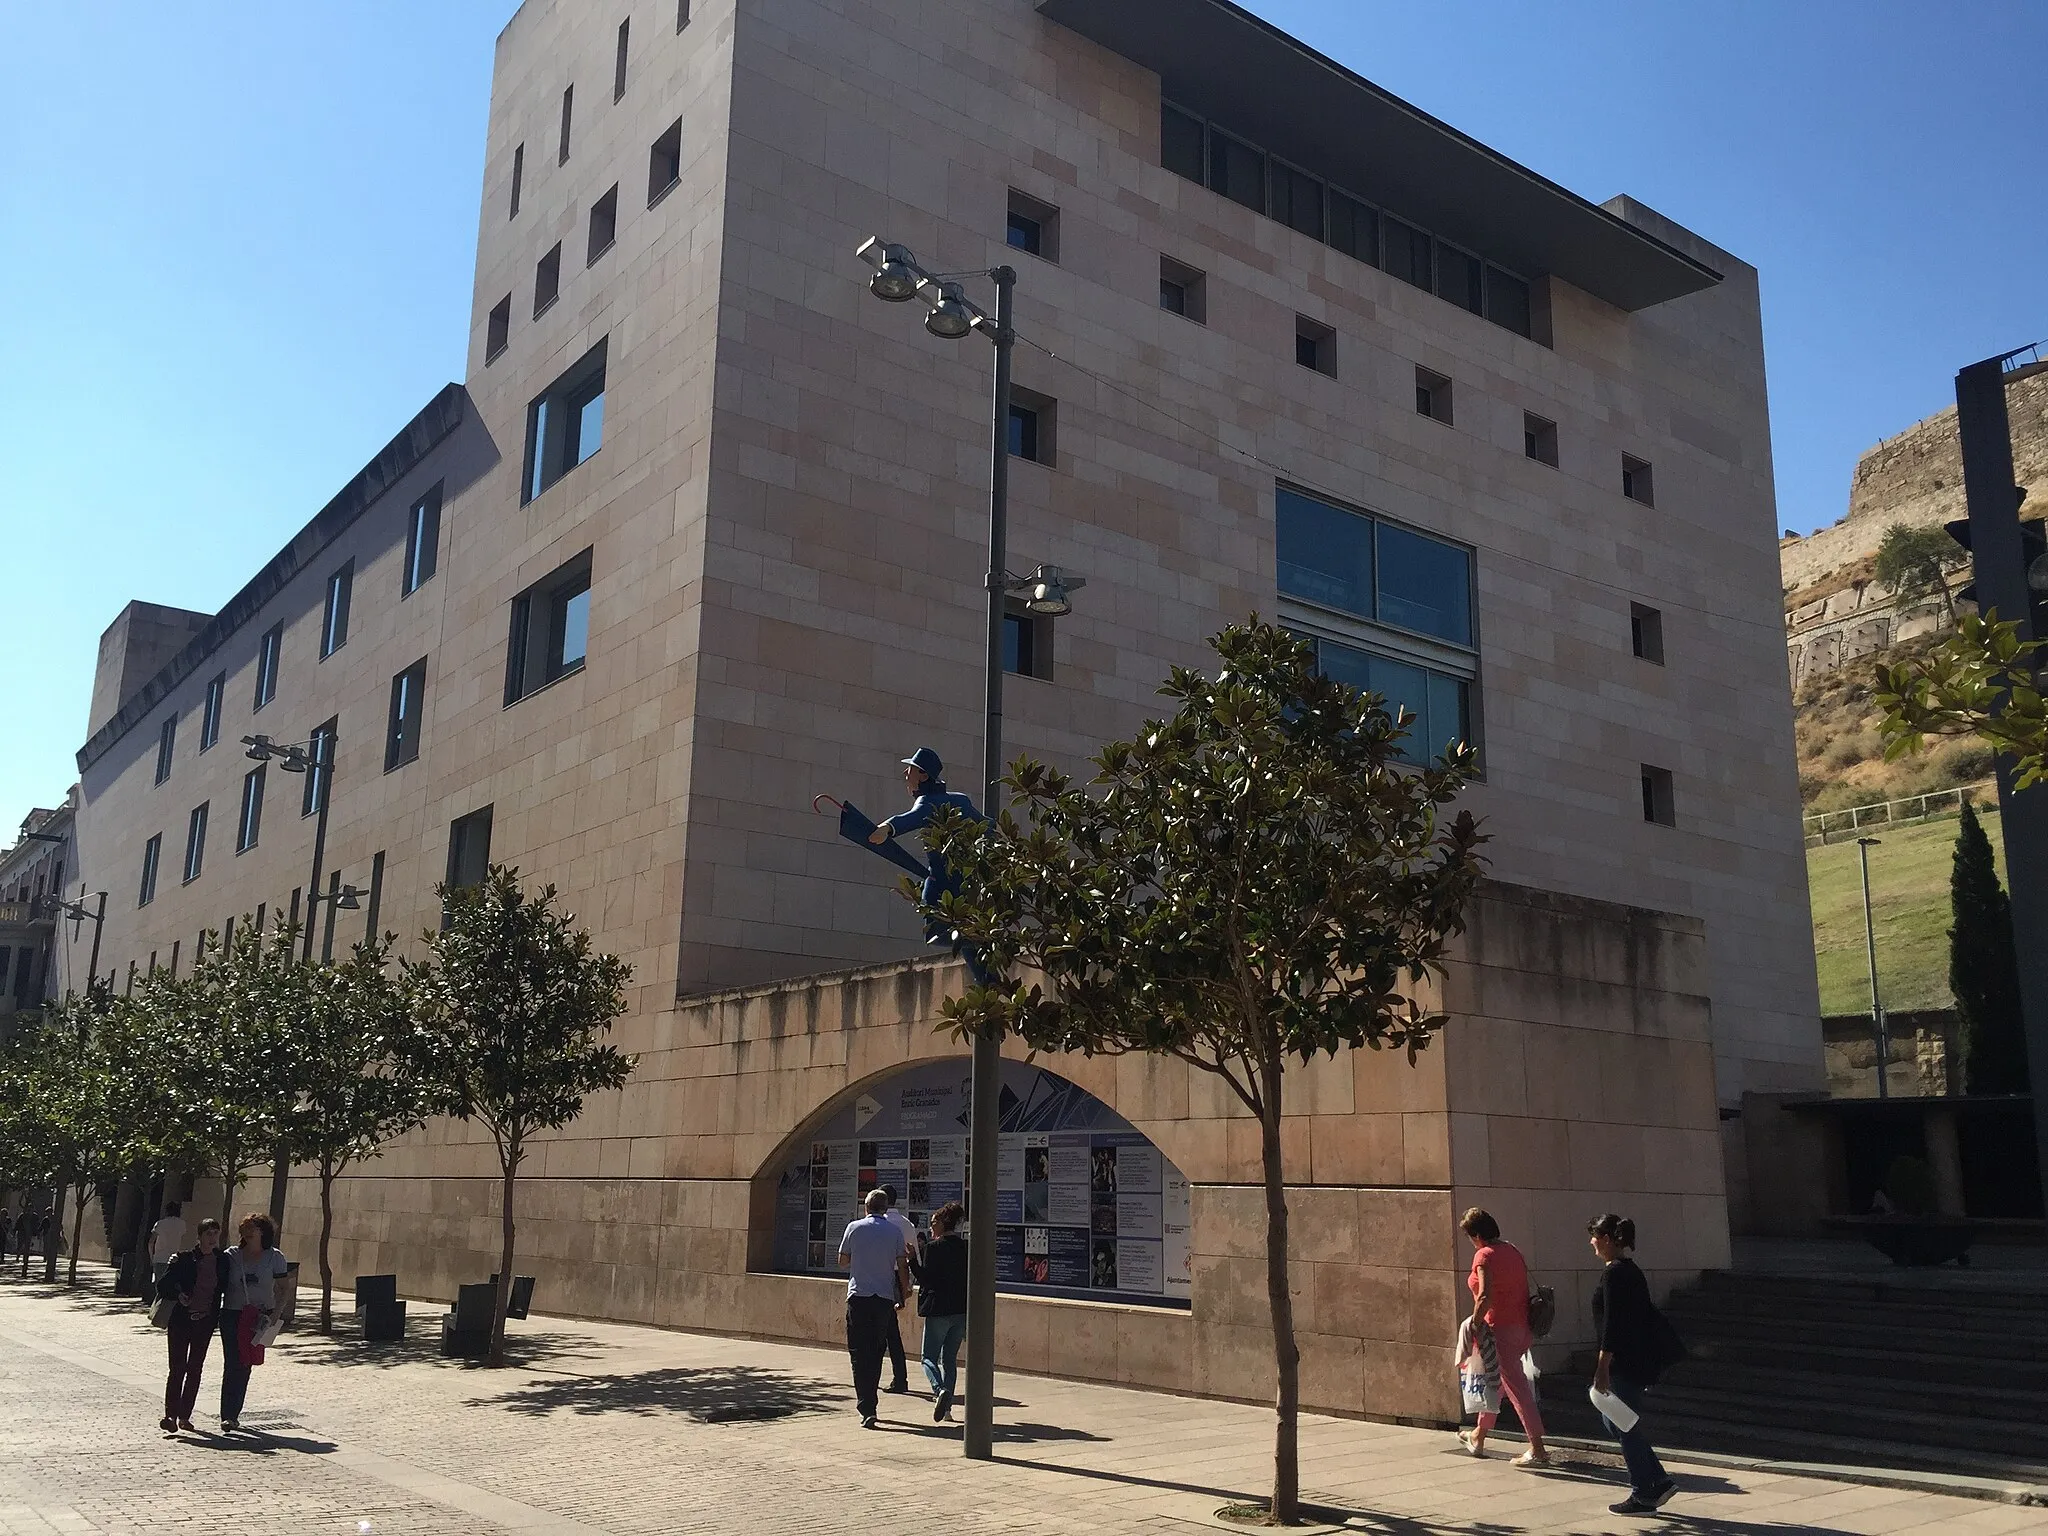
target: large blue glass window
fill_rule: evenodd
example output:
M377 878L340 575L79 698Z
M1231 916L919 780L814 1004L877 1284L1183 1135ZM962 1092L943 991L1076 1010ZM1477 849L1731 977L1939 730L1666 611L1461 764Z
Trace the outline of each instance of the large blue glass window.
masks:
M1465 548L1364 516L1282 487L1276 493L1277 585L1282 594L1469 648L1473 643L1471 605L1471 555Z
M1384 523L1377 525L1377 607L1373 616L1383 623L1466 646L1472 645L1470 598L1470 556L1466 549Z
M1359 690L1382 695L1388 713L1397 715L1404 708L1414 716L1400 754L1404 760L1421 763L1441 756L1453 743L1470 738L1468 681L1425 666L1372 653L1315 636L1318 671Z
M1325 606L1371 617L1373 596L1372 522L1365 518L1281 487L1276 496L1278 585L1280 592Z

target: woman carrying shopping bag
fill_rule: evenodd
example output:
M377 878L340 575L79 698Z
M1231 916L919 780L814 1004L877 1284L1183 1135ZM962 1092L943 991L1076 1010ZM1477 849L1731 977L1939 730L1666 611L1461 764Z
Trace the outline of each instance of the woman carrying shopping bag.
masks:
M1486 1211L1475 1206L1461 1218L1461 1229L1474 1245L1475 1255L1467 1283L1475 1299L1470 1324L1472 1334L1489 1333L1498 1371L1498 1392L1512 1404L1528 1441L1528 1449L1510 1463L1518 1468L1542 1470L1552 1466L1544 1441L1544 1428L1534 1386L1524 1362L1534 1342L1530 1318L1531 1287L1526 1263L1518 1248L1502 1239L1497 1221ZM1479 1410L1477 1429L1460 1437L1475 1456L1483 1456L1486 1438L1497 1420L1497 1400L1491 1410Z
M289 1271L287 1261L277 1246L277 1228L266 1213L245 1215L238 1229L239 1244L226 1253L227 1287L220 1327L224 1356L220 1411L221 1426L224 1431L238 1430L253 1365L261 1361L262 1349L256 1338L278 1316L280 1283Z

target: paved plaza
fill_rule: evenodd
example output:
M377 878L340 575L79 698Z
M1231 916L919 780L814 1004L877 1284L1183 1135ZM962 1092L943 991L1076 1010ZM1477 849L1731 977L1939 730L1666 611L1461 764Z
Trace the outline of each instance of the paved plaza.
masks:
M999 1376L998 1460L965 1463L955 1429L933 1425L925 1396L885 1397L883 1429L866 1433L854 1418L843 1356L825 1350L540 1317L513 1326L517 1363L497 1372L437 1357L431 1343L433 1305L414 1303L413 1337L401 1345L365 1346L349 1324L331 1341L290 1334L255 1376L241 1436L160 1434L164 1346L137 1306L111 1297L102 1270L82 1271L79 1291L0 1279L0 1535L217 1530L314 1536L593 1536L602 1533L1101 1533L1183 1536L1217 1528L1216 1509L1265 1487L1271 1416L1257 1408L1007 1374ZM1382 1536L1511 1536L1524 1532L1999 1532L2048 1529L2048 1510L1807 1478L1674 1465L1685 1491L1658 1520L1623 1521L1604 1510L1621 1493L1614 1470L1584 1465L1541 1476L1463 1457L1444 1433L1307 1416L1302 1425L1303 1489L1327 1519ZM216 1425L218 1353L209 1362L197 1422Z

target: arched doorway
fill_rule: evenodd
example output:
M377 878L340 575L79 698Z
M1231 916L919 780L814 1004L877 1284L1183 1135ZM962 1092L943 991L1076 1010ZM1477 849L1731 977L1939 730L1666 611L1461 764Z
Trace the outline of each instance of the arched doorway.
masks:
M1084 1089L1041 1066L1004 1061L998 1168L998 1278L1001 1289L1015 1293L1186 1307L1190 1299L1188 1182L1145 1135ZM783 1153L776 1173L773 1266L777 1272L837 1276L838 1238L872 1187L891 1185L903 1210L923 1229L939 1204L966 1198L970 1069L966 1056L916 1064L850 1091Z

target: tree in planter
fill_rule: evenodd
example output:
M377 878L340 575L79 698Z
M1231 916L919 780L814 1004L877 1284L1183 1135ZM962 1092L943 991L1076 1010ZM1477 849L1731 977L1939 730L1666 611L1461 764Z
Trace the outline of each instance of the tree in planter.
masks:
M589 934L553 908L557 890L550 884L530 898L522 892L515 869L493 865L477 886L440 886L445 926L426 937L430 955L422 963L400 961L412 998L414 1023L403 1046L405 1068L428 1094L432 1111L482 1123L493 1138L502 1176L502 1248L487 1364L501 1365L514 1258L516 1180L535 1133L568 1125L581 1114L587 1094L621 1088L636 1061L601 1040L624 1010L630 966L614 955L593 953Z
M2009 899L1999 881L1991 845L1972 804L1965 800L1954 850L1952 871L1949 986L1957 1004L1964 1088L1971 1094L2025 1094L2030 1086Z
M1296 1432L1299 1364L1288 1279L1288 1221L1280 1140L1286 1064L1358 1046L1405 1049L1411 1062L1443 1021L1412 994L1441 964L1479 873L1481 836L1469 812L1446 813L1476 768L1472 749L1460 743L1427 767L1404 762L1411 715L1390 716L1382 700L1319 675L1309 645L1256 617L1211 639L1221 664L1214 677L1176 667L1160 693L1178 703L1174 715L1101 750L1089 785L1023 759L1007 781L1026 821L1005 810L989 829L944 814L928 836L960 883L932 909L1001 979L1035 971L1037 979L974 987L944 1010L959 1035L992 1027L1046 1051L1162 1053L1219 1076L1260 1123L1266 1211L1266 1267L1277 1381L1272 1520L1294 1524L1299 1514Z
M415 1081L399 1068L398 1052L409 1030L406 995L387 966L394 935L357 945L340 965L301 965L296 973L301 995L288 1023L296 1089L283 1125L284 1143L291 1158L315 1164L319 1177L321 1217L319 1252L321 1295L318 1332L332 1332L333 1278L330 1255L333 1184L350 1165L377 1156L384 1143L423 1120L427 1098Z

